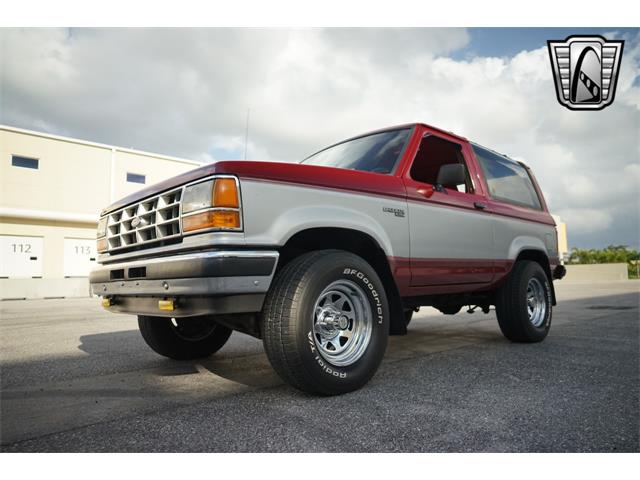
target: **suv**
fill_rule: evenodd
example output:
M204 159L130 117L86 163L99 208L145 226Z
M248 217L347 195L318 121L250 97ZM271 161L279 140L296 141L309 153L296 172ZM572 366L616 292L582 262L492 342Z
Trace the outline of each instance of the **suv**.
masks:
M421 306L432 306L450 316L469 304L487 313L494 304L502 333L513 342L540 342L548 335L555 301L553 281L565 275L559 261L555 225L529 167L453 134L419 123L379 130L332 145L297 163L222 161L209 164L140 191L109 206L102 213L98 227L99 267L89 275L92 289L109 311L137 314L141 334L153 351L173 359L193 359L213 354L225 344L234 329L262 339L271 364L284 381L304 391L328 396L358 389L373 376L383 358L389 334L405 334L413 313Z

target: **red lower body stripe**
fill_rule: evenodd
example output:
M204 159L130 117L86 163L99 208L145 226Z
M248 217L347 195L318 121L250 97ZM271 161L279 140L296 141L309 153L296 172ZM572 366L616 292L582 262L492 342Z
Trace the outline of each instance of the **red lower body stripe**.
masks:
M510 270L513 264L513 260L475 259L412 259L404 257L388 257L389 264L401 296L411 296L455 292L469 291L477 289L485 289L500 282Z

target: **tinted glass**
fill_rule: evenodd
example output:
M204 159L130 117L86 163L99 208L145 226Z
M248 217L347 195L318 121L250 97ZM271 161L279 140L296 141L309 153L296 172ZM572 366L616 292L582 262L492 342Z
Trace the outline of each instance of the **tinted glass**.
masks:
M474 151L486 178L490 194L493 198L510 203L535 209L541 210L541 204L530 177L525 168L519 164L513 161L477 146L473 145Z
M333 146L319 152L305 159L302 163L307 164L329 166L340 168L388 174L392 173L410 135L411 129L402 129L383 132L353 139Z
M134 183L145 184L146 180L145 175L138 174L132 173L127 173L127 182Z
M39 160L32 158L12 155L12 166L20 167L24 168L37 169L39 168Z

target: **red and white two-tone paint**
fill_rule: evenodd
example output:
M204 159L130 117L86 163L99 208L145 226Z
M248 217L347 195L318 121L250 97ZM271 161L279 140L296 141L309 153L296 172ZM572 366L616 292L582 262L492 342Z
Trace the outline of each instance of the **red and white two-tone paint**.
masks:
M409 124L376 131L335 144L298 163L247 161L220 161L157 184L116 202L102 212L108 240L91 280L94 292L104 297L107 309L140 315L143 335L157 352L177 359L211 353L222 346L232 328L264 339L269 358L284 379L303 390L330 394L353 390L366 382L379 363L388 333L404 334L413 311L428 304L452 315L468 304L486 311L496 304L503 333L514 341L540 341L548 332L554 300L553 279L562 277L564 270L559 261L555 226L537 182L528 167L449 132L423 124ZM216 226L188 232L184 230L182 205L202 182L231 177L237 179L239 223L234 229ZM182 199L177 201L177 230L167 237L160 236L163 217L155 199L178 189ZM205 198L202 210L224 210ZM155 238L143 232L158 228ZM142 218L133 226L126 218ZM108 235L119 235L116 243Z

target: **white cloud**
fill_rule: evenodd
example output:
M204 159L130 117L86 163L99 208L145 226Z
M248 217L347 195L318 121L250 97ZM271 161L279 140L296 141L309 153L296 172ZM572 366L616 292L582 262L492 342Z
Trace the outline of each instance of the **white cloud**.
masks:
M640 35L627 39L615 104L600 112L572 112L557 104L546 47L521 52L511 58L474 57L459 61L447 55L469 44L469 34L463 29L310 29L306 30L218 29L130 29L66 30L7 29L0 31L0 88L1 101L0 122L203 160L219 159L233 151L242 158L247 107L252 109L248 150L250 158L295 161L330 143L364 131L399 123L423 121L455 132L527 162L535 172L552 210L566 217L570 243L580 245L627 243L638 245L638 191L640 108Z
M565 222L571 226L571 230L573 234L577 234L592 233L610 228L613 220L609 212L599 209L581 208L583 209L561 209L558 213Z

